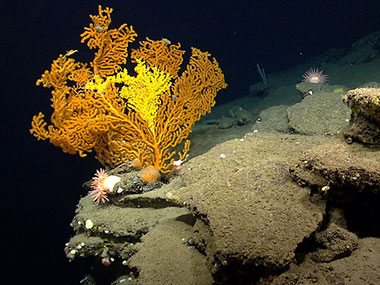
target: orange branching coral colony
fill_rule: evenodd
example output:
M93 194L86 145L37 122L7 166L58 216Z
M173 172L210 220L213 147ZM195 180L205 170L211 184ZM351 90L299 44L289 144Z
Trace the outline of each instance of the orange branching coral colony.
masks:
M64 152L84 156L94 150L99 161L112 167L125 162L137 159L142 167L151 166L165 173L172 171L172 164L175 159L183 160L189 150L190 142L187 138L194 123L211 110L215 103L214 98L219 90L226 87L224 76L216 60L209 60L210 54L193 47L190 61L181 75L178 75L183 59L184 51L180 49L180 44L174 45L164 40L152 40L148 38L140 43L140 48L131 51L130 57L135 66L135 73L131 74L122 66L127 63L128 53L128 45L138 37L132 26L122 25L117 29L110 29L112 9L99 7L99 15L90 15L92 22L81 35L82 43L87 42L88 48L96 50L94 60L88 64L75 61L71 56L76 51L70 51L54 60L49 71L45 71L36 84L52 89L52 106L54 111L51 117L51 125L47 125L41 112L33 118L30 132L39 140L49 139L53 145L61 147ZM181 143L183 150L177 153L173 148Z

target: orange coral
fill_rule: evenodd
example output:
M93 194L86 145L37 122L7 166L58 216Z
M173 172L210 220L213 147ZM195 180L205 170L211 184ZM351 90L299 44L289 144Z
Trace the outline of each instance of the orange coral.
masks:
M88 47L97 49L94 60L89 65L78 62L69 57L73 52L62 55L53 61L50 71L46 71L36 83L52 89L52 106L54 111L51 117L51 125L47 125L41 112L33 118L30 132L38 139L46 139L66 152L83 156L94 150L97 158L101 163L113 166L136 159L143 168L150 165L163 173L171 171L174 155L178 154L178 159L183 160L189 149L190 141L186 140L195 122L208 112L215 103L214 98L219 90L226 87L223 74L216 60L209 60L210 54L193 48L192 55L185 71L178 77L184 51L180 50L180 45L172 45L162 41L147 40L140 43L142 47L132 52L132 57L144 73L141 78L149 81L149 76L157 76L151 79L157 84L166 79L162 93L147 96L157 96L157 108L152 108L154 113L144 114L145 110L130 104L128 95L125 100L121 95L128 91L144 99L147 95L144 89L149 87L138 81L140 77L133 78L121 70L127 59L128 54L127 49L129 43L133 41L137 35L133 29L124 24L118 29L109 29L111 8L102 9L99 5L99 15L91 16L92 22L82 35L82 42L87 41ZM122 77L134 82L134 86L123 86ZM178 153L173 149L185 140L182 152ZM170 77L173 82L166 82ZM144 68L144 62L149 66ZM160 71L154 71L157 67Z
M153 181L158 181L162 178L158 169L151 166L148 166L141 170L140 177L140 178L144 183L155 182Z
M85 31L81 35L82 38L81 42L83 43L87 40L87 44L90 49L98 48L95 57L91 65L94 71L94 73L103 77L107 75L112 75L120 69L122 64L125 64L128 56L128 44L134 41L137 35L132 26L128 28L127 24L123 24L117 29L108 29L111 22L110 14L112 13L112 9L107 7L103 11L100 5L99 8L99 15L91 15L92 23L90 23L89 27L85 27Z
M180 68L183 61L183 55L186 51L180 50L180 44L177 45L167 44L164 40L156 41L147 38L146 41L141 41L140 43L141 47L137 50L133 50L131 56L134 59L143 59L151 66L155 66L164 71L170 74L174 78L178 78L178 72Z

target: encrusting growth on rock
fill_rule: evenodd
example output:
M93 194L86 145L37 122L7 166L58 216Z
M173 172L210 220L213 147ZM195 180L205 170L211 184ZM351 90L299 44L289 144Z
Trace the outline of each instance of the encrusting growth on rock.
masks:
M343 102L352 110L350 122L348 126L344 131L346 141L350 142L354 139L366 144L380 145L380 88L358 88L348 92L347 94L343 96Z

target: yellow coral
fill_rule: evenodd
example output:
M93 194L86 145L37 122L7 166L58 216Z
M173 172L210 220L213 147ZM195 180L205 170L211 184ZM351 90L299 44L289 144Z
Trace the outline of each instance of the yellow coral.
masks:
M54 110L49 126L41 113L33 117L31 133L38 139L49 139L51 143L62 148L64 152L85 156L94 149L97 159L102 163L114 166L137 158L143 168L150 165L164 173L171 171L174 158L183 160L189 149L190 141L186 140L195 122L208 112L215 103L214 98L219 90L226 87L223 74L216 60L209 60L210 54L193 48L190 62L182 74L178 75L184 51L180 50L180 45L172 45L161 40L155 41L148 39L142 42L139 49L132 51L132 57L136 65L135 70L136 76L130 75L126 69L122 70L122 64L126 63L128 53L127 48L137 35L133 29L124 24L118 29L109 29L112 9L99 7L99 15L91 16L93 22L82 34L82 42L87 41L88 47L97 49L94 60L89 65L77 62L67 54L61 55L53 62L50 71L46 71L36 83L52 89L52 106ZM182 152L178 153L174 148L185 140Z
M108 84L111 82L115 82L116 81L111 79L114 77L110 76L106 77L106 79L104 79L98 75L94 75L85 85L85 89L87 90L91 90L99 94L104 94Z
M138 59L135 69L137 75L136 77L128 75L126 68L123 72L117 74L115 82L124 84L120 91L120 96L127 100L127 105L140 114L143 119L148 121L148 125L151 130L154 131L154 126L156 122L157 112L161 102L160 98L161 94L170 91L172 77L163 71L161 71L156 67L149 68L143 61Z
M171 80L172 79L171 75L161 71L156 67L149 68L142 59L137 59L137 65L134 69L138 76L130 76L128 73L127 68L113 76L108 76L104 81L100 76L96 76L86 85L86 89L94 91L103 95L108 84L112 83L123 84L119 93L121 97L127 100L127 105L139 114L143 119L147 121L150 130L154 131L154 127L158 109L160 105L160 95L165 92L169 92L172 83Z

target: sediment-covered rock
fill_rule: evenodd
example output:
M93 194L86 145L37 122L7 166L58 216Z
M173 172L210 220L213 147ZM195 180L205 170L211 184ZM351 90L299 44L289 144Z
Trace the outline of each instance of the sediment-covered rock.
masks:
M205 257L192 246L187 243L192 234L193 217L186 208L177 206L165 200L165 195L170 187L179 188L182 184L178 177L170 183L154 190L143 194L124 194L130 191L123 191L123 194L116 194L110 198L110 202L104 204L96 205L89 195L81 199L77 208L72 224L75 234L65 246L65 251L69 261L78 258L87 258L93 261L94 271L90 273L97 280L107 284L119 284L128 281L128 284L136 284L137 280L146 284L199 284L212 284L212 278L205 261ZM121 187L132 185L134 180L133 175L127 174L132 177L129 184L123 176ZM173 252L177 254L168 254Z
M353 251L350 256L327 263L316 263L309 258L307 258L301 265L293 264L290 265L290 269L286 272L281 274L277 277L275 277L272 284L278 285L313 284L380 284L380 255L375 253L380 253L380 238L368 238L361 239L357 250Z
M280 158L290 158L296 152L294 142L286 141L286 135L281 139L273 137L263 138L248 137L238 142L230 141L219 145L204 155L194 158L184 167L183 178L186 185L177 190L169 191L167 195L168 199L182 205L186 205L189 209L199 220L194 227L195 236L194 240L199 248L206 253L210 264L212 264L214 273L222 268L237 264L274 269L283 268L295 257L295 252L299 244L317 230L322 222L324 211L324 203L320 201L311 202L309 189L298 185L292 181L288 173L289 164ZM278 152L277 145L282 142L282 151ZM259 150L265 147L267 156ZM203 163L210 160L209 164Z
M295 180L299 183L305 185L318 187L323 192L327 192L334 187L334 191L342 194L341 197L349 198L354 193L366 192L380 195L380 151L377 149L369 148L357 143L348 144L340 137L330 140L309 150L302 155L297 164L291 167L290 171Z
M287 111L290 129L297 133L307 135L332 135L343 129L347 124L350 114L350 110L341 101L341 95L333 92L320 91L312 94L314 95L306 96L301 102L289 107Z
M310 255L311 259L317 262L328 262L344 257L348 256L357 248L359 241L358 237L354 233L350 232L343 228L333 223L325 230L315 234L315 241L322 246L318 250Z

